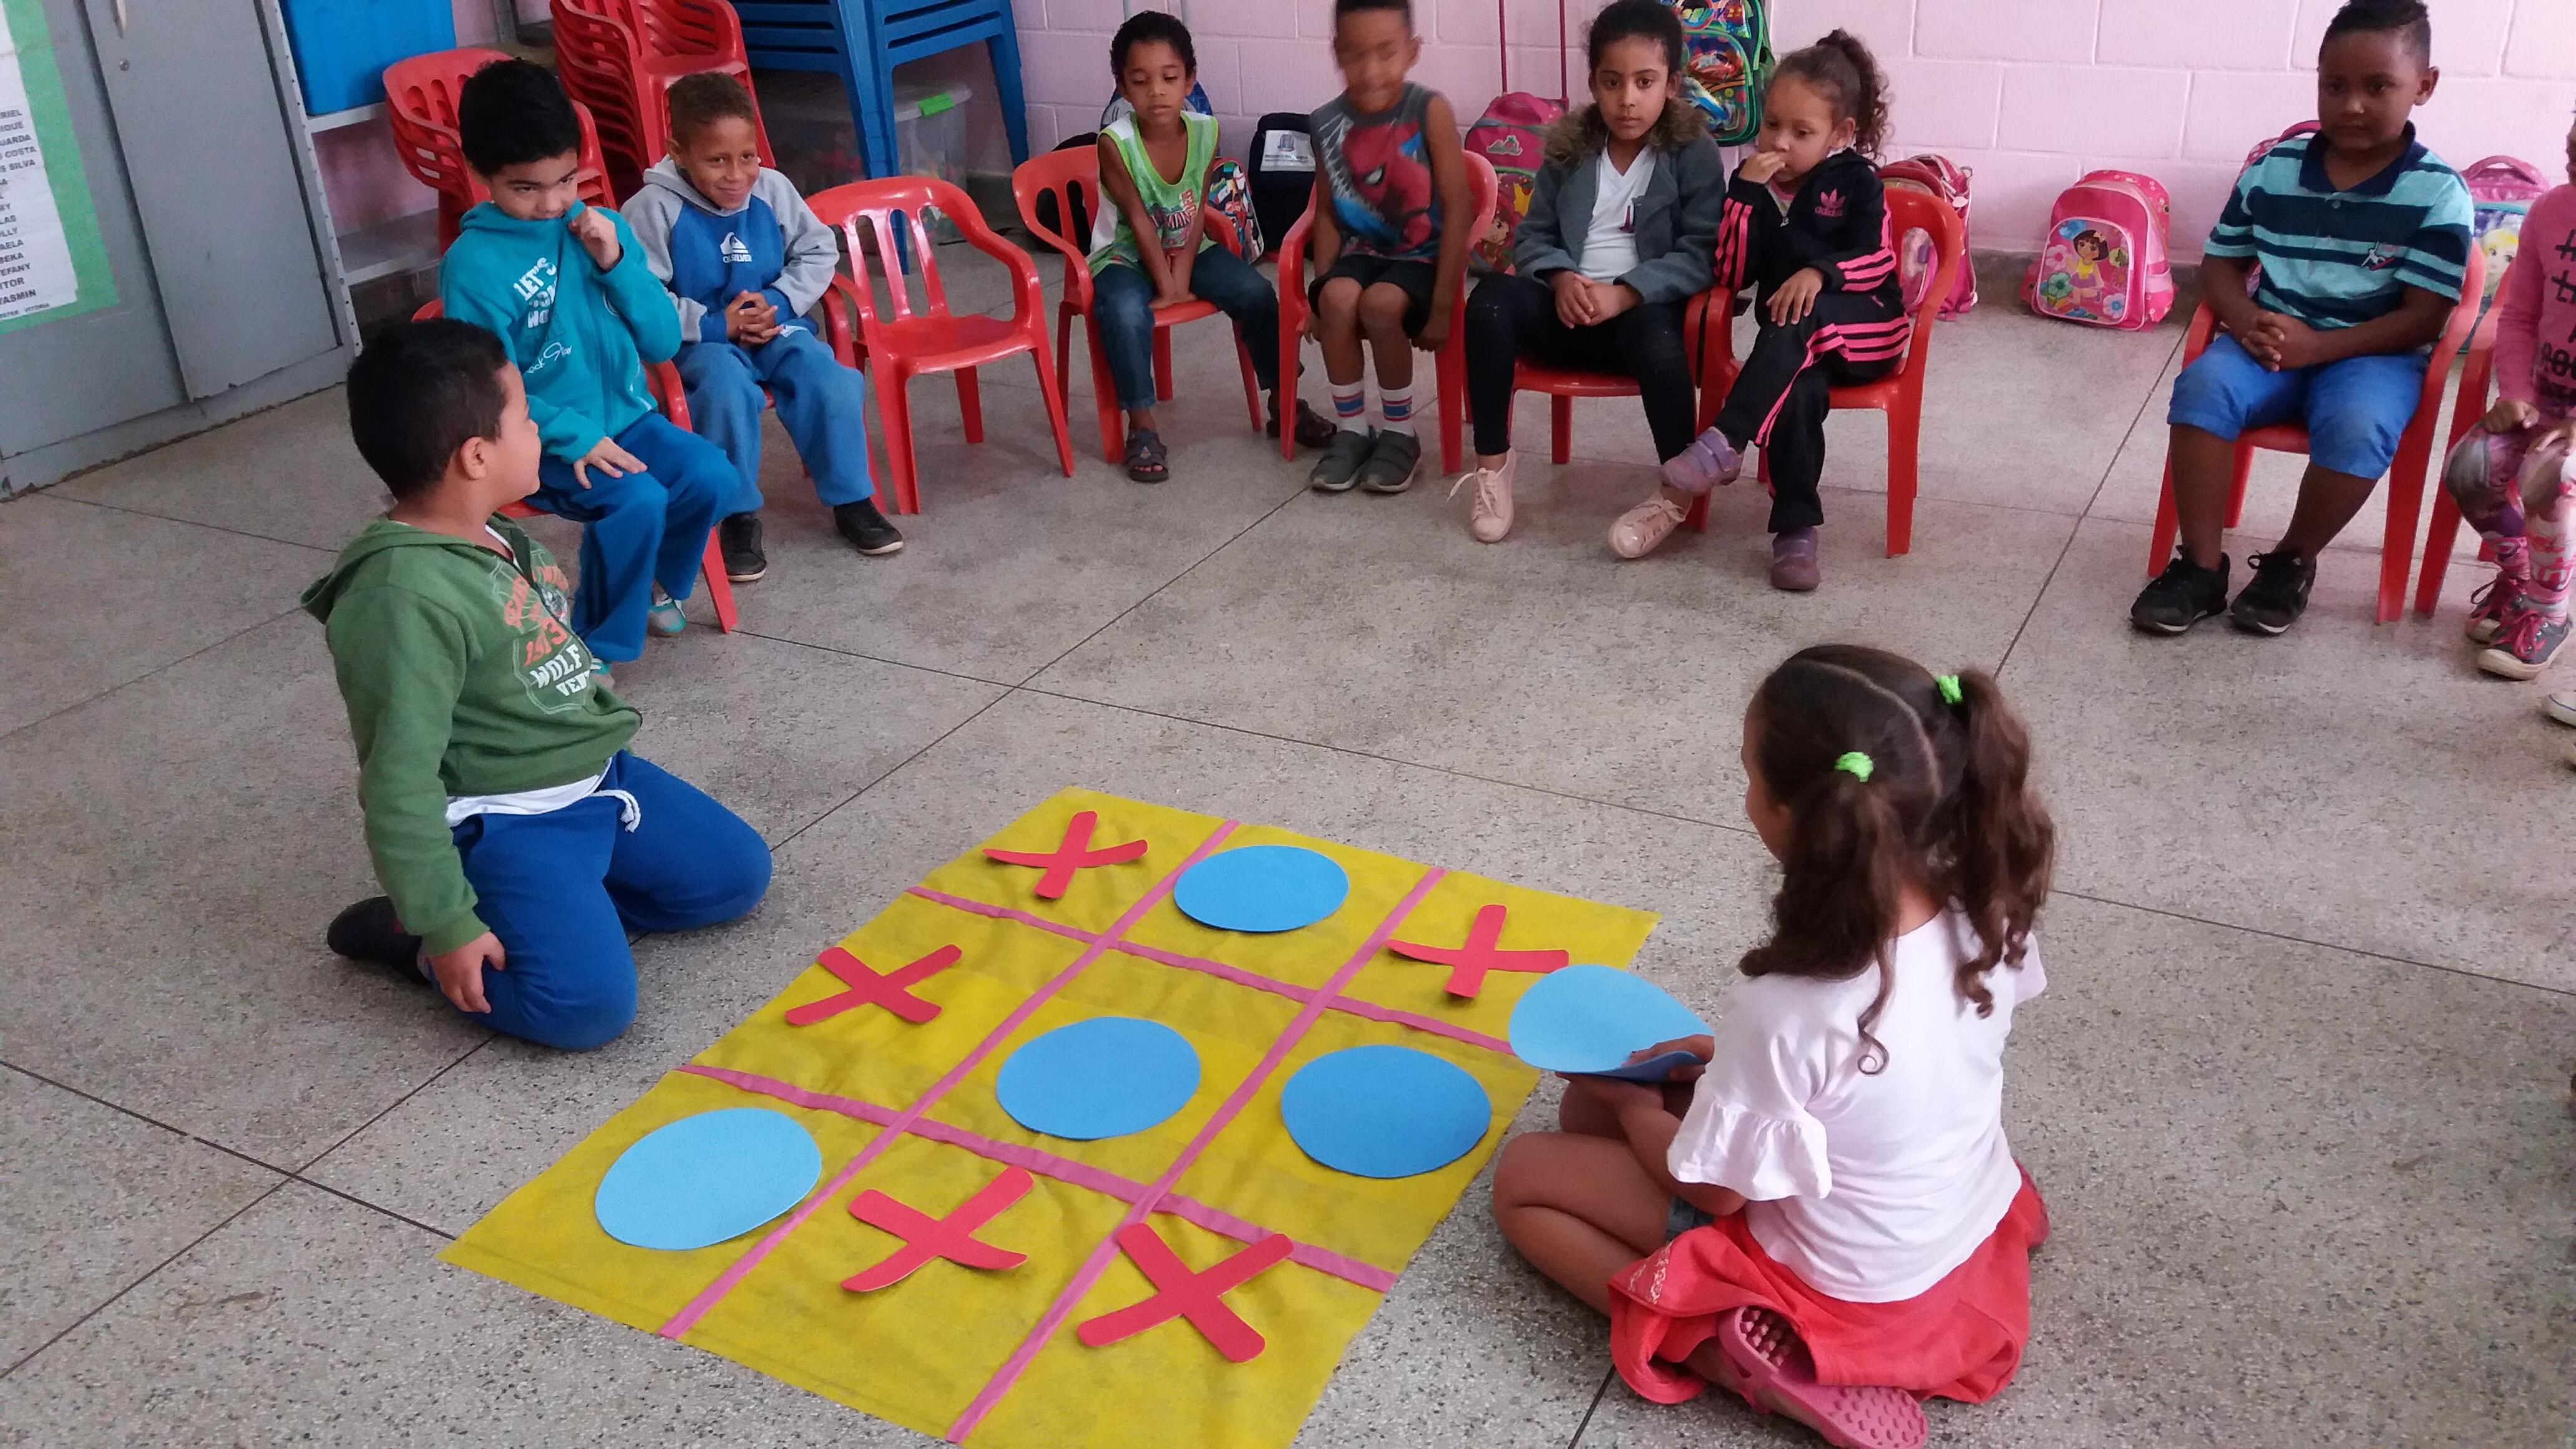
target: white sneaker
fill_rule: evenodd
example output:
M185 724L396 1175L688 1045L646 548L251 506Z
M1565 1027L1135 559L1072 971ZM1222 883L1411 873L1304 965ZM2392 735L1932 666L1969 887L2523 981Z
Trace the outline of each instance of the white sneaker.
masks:
M1614 554L1624 559L1638 559L1651 552L1685 520L1685 510L1660 492L1621 516L1608 532L1608 543Z
M1460 488L1472 485L1469 522L1470 533L1479 543L1498 543L1507 536L1514 522L1513 484L1516 472L1516 451L1507 451L1501 466L1490 469L1475 469L1461 475L1453 484L1448 494L1453 497Z
M2576 690L2556 691L2544 696L2541 710L2549 718L2559 724L2576 727Z

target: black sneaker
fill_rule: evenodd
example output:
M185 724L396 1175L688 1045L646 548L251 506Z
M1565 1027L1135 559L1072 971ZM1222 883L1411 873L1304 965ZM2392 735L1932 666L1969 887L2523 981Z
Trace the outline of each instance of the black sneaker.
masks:
M327 949L345 958L385 965L414 981L426 981L420 970L422 938L403 932L389 897L377 896L363 900L343 910L326 929Z
M901 551L904 546L903 534L879 511L872 498L832 506L837 531L864 556L883 556Z
M2204 568L2191 562L2180 548L2163 572L2143 589L2132 605L2131 622L2139 631L2167 635L2181 635L2200 621L2223 612L2227 606L2229 559L2223 554L2216 568Z
M2252 576L2229 609L2232 622L2244 631L2277 637L2298 620L2305 610L2316 575L2316 563L2292 550L2276 549L2269 553L2249 556Z
M722 518L718 526L719 548L729 581L736 583L754 582L765 576L766 561L762 543L762 526L757 512L746 512Z

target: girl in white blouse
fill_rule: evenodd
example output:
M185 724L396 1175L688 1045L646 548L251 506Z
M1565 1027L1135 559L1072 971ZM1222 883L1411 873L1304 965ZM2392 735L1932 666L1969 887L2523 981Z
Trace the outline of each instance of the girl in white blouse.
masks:
M1744 976L1714 1033L1640 1052L1686 1048L1704 1060L1659 1087L1592 1076L1569 1078L1557 1133L1527 1133L1507 1144L1494 1181L1495 1214L1507 1238L1540 1270L1613 1318L1613 1360L1641 1396L1679 1403L1713 1380L1842 1444L1907 1449L1925 1440L1922 1395L1983 1402L2009 1382L2028 1332L2028 1251L2046 1236L2045 1207L2013 1158L2001 1124L2002 1052L2014 1011L2046 982L2030 932L2050 879L2054 827L2030 788L2028 734L1985 673L1937 676L1891 653L1857 646L1819 646L1794 655L1760 685L1743 719L1747 816L1783 868L1770 939L1743 956Z

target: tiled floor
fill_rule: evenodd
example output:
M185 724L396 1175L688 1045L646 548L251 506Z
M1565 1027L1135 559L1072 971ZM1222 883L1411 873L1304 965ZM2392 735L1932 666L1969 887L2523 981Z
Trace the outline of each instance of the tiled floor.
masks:
M1572 467L1527 463L1514 540L1478 547L1442 492L1322 498L1246 430L1221 327L1181 334L1173 483L1140 489L1099 461L1077 358L1074 479L1057 477L1027 370L987 378L988 444L964 447L944 383L917 387L926 505L900 558L863 562L836 543L780 439L769 470L772 577L741 592L744 634L694 630L619 673L649 715L644 747L738 807L779 852L772 897L737 926L639 944L645 1014L625 1040L573 1058L497 1040L318 945L330 912L368 889L345 736L320 635L294 598L377 502L327 393L0 508L0 1162L0 1443L916 1444L925 1442L739 1368L434 1262L435 1249L928 869L1067 782L1262 821L1665 913L1638 966L1698 1005L1718 1008L1762 919L1765 857L1740 822L1735 724L1750 682L1796 645L1848 637L1994 671L2032 722L2066 850L2044 937L2054 985L2016 1034L2008 1120L2057 1225L2034 1271L2036 1334L2019 1381L1991 1406L1934 1408L1937 1443L2016 1446L2564 1444L2576 1346L2567 1083L2576 1037L2567 736L2538 719L2533 690L2479 679L2455 633L2475 564L2455 566L2443 619L2371 625L2376 517L2327 559L2314 613L2291 638L2135 638L2122 614L2144 566L2176 331L2102 336L2034 321L1998 302L1938 335L1915 551L1881 558L1883 448L1873 419L1837 420L1823 592L1791 599L1763 588L1758 496L1722 499L1715 528L1636 565L1611 561L1601 531L1647 484L1642 424L1626 401L1579 407ZM1478 1188L1435 1236L1346 1359L1300 1442L1315 1446L1720 1446L1811 1442L1728 1403L1649 1407L1607 1374L1600 1327L1499 1244ZM2293 465L2267 462L2249 518L2276 527ZM1008 296L991 269L966 268L957 293L987 306ZM1543 450L1544 410L1528 408L1519 436Z

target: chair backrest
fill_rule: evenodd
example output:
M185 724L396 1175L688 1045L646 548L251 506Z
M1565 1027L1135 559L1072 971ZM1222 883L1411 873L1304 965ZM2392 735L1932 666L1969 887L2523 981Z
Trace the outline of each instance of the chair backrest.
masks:
M815 193L806 200L820 221L843 232L844 256L855 284L849 298L859 318L863 342L872 355L886 348L879 334L886 325L917 315L896 258L909 256L923 278L924 303L917 314L928 318L950 315L934 247L921 213L936 209L968 243L1004 264L1014 275L1017 320L1026 322L1037 316L1043 301L1034 264L1025 252L996 234L963 190L935 177L899 176L853 182ZM886 274L890 318L879 316L868 257L871 248Z
M664 55L706 55L710 62L708 69L719 68L722 62L747 63L746 50L738 12L723 0L600 0L601 5L625 11L639 27L650 53Z
M401 162L416 179L436 190L462 195L471 189L457 141L457 99L464 81L487 64L508 58L503 52L480 48L460 48L409 57L386 68L383 77L387 98L387 116Z
M1090 237L1069 235L1070 220L1077 215L1098 217L1104 204L1099 183L1097 147L1079 146L1050 152L1034 157L1012 172L1013 197L1024 228L1064 257L1067 294L1081 293L1077 306L1088 306ZM1241 238L1232 221L1220 210L1203 205L1207 235L1241 255ZM1056 219L1051 225L1042 218L1049 209Z
M633 0L551 0L550 13L555 19L557 59L568 90L600 110L611 150L625 149L639 172L662 158L669 130L667 87L678 75L650 63L656 59L684 58L704 70L729 72L752 97L754 135L764 164L776 164L741 43L738 19L729 7L683 7L685 14ZM731 26L729 53L717 44L725 39L724 26Z
M1893 240L1919 228L1932 237L1937 260L1933 280L1916 305L1906 357L1901 371L1909 380L1920 378L1927 364L1929 334L1943 304L1950 298L1959 268L1967 264L1965 226L1954 207L1937 197L1911 188L1886 188L1887 234Z

